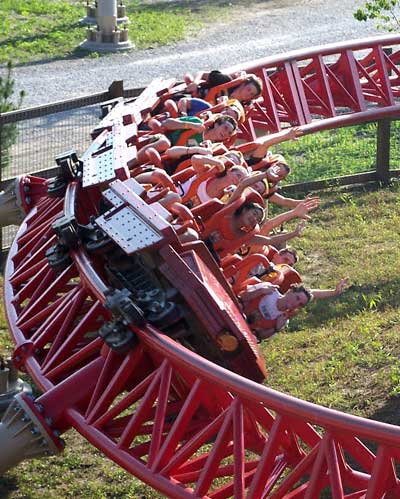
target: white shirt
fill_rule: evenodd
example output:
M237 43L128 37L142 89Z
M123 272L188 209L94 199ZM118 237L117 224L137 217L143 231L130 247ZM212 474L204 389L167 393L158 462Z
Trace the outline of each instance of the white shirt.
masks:
M197 196L200 202L200 204L212 199L208 194L207 191L207 186L208 180L204 180L206 181L201 182L199 186L198 185ZM181 184L181 188L183 192L183 197L187 195L190 189L190 188L196 177L192 175L188 180Z
M259 302L258 307L259 307L259 311L264 318L268 320L274 320L281 315L282 315L282 311L278 310L277 303L278 299L283 296L278 290L274 289L271 293L264 295Z

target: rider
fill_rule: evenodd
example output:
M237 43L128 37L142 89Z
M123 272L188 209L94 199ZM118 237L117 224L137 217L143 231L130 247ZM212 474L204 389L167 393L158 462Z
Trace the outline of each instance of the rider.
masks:
M194 81L188 84L187 90L193 96L202 98L213 104L217 104L217 99L222 96L227 96L232 99L237 99L243 104L247 104L261 95L263 86L261 79L253 74L245 74L241 75L237 78L231 76L223 73L218 70L213 71L199 75ZM211 89L222 86L218 92L211 92ZM238 80L236 85L235 80Z
M237 122L230 116L219 114L215 114L206 123L200 117L192 117L168 118L162 123L162 127L167 136L170 141L172 146L178 145L189 146L199 146L206 141L217 142L223 142L227 140L236 132L237 126Z
M306 288L302 285L294 284L286 293L282 294L278 291L278 286L267 282L261 282L250 285L240 294L240 298L248 323L260 341L269 337L286 326L289 318L313 299L322 299L337 296L343 293L348 281L347 279L342 278L337 283L335 289L312 289Z

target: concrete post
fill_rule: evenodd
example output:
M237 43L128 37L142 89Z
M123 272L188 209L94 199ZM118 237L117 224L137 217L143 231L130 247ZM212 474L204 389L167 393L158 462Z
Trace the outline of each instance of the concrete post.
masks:
M94 25L98 24L97 19L97 13L98 7L97 2L92 3L88 0L87 1L86 12L86 16L80 20L80 24ZM123 2L123 0L118 0L117 11L117 24L128 24L130 21L126 14L126 6Z
M117 29L117 0L98 0L97 18L97 22L100 31L106 36L112 37L113 32Z
M80 45L81 48L88 50L100 52L112 52L124 50L132 48L132 44L128 38L128 31L126 27L118 28L119 14L125 13L125 6L121 4L117 5L117 0L97 0L96 17L97 28L88 27L87 32L87 40Z
M31 387L21 379L18 376L18 372L12 363L11 359L3 360L0 356L0 417L7 409L10 404L18 393L23 393L27 395L31 395L32 391Z

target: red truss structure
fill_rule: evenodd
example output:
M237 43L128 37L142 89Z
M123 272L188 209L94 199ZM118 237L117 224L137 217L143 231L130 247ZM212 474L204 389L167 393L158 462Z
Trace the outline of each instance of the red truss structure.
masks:
M176 237L182 227L192 227L196 221L183 212L172 222L158 201L147 204L140 186L130 179L127 164L136 154L139 124L147 111L156 107L174 87L174 82L159 79L138 100L117 104L94 131L94 141L80 161L70 156L59 160L68 170L67 181L49 184L48 191L32 208L20 228L11 249L5 271L5 303L10 330L15 343L14 361L18 368L29 373L42 393L29 407L43 414L42 425L51 420L51 431L57 436L72 427L117 464L169 498L302 498L315 499L325 493L334 498L359 499L400 498L400 484L397 467L400 461L400 428L348 415L287 396L260 384L267 373L256 342L239 311L233 292L202 243L185 246ZM260 75L265 83L263 97L254 106L242 130L242 137L253 138L255 129L278 131L286 124L299 125L308 132L399 114L399 37L393 36L297 52L252 63L240 68ZM126 272L131 283L138 278L136 301L124 292ZM154 281L163 283L166 293L160 298ZM144 293L143 281L154 283ZM112 259L114 248L118 258Z
M287 124L300 125L305 133L354 124L385 117L398 116L398 103L400 88L400 68L399 35L346 42L316 47L312 49L299 50L259 60L240 66L229 68L228 73L240 70L256 74L262 79L264 86L262 101L256 103L250 113L250 118L243 128L243 132L249 141L254 135L254 128L276 132Z

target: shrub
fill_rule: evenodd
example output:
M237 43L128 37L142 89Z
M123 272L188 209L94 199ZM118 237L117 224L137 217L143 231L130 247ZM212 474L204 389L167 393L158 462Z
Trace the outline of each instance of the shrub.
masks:
M9 61L6 68L6 73L4 77L0 76L0 114L8 112L16 109L21 105L24 95L23 91L20 92L16 104L13 100L14 94L14 80L12 77L12 65ZM3 169L8 165L10 157L9 152L11 147L15 142L17 135L17 128L15 123L3 125L0 122L0 168Z
M358 21L366 21L370 19L377 21L377 26L379 29L383 29L390 32L395 31L400 29L400 21L399 16L400 4L400 0L370 0L365 3L364 8L359 8L353 15Z

